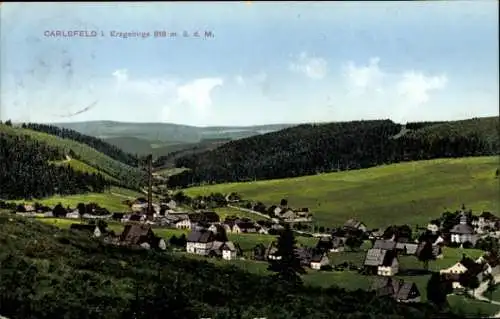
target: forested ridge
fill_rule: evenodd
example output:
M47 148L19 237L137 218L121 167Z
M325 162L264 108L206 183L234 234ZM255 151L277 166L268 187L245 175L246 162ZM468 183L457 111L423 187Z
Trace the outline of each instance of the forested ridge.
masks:
M169 187L182 187L206 183L217 183L272 179L310 175L325 172L366 168L384 164L439 158L450 158L492 155L499 154L499 117L488 117L460 121L409 123L405 126L386 120L360 121L302 125L267 134L229 142L211 151L179 158L175 162L176 166L191 169L169 178Z
M208 262L182 257L172 252L160 252L113 247L75 232L59 229L33 220L0 214L0 313L12 319L23 318L66 318L104 318L109 319L134 318L138 319L165 318L197 319L202 318L225 319L250 319L257 318L280 319L299 318L303 319L322 318L334 319L375 318L407 319L418 318L464 318L445 310L438 315L435 308L427 304L401 304L392 299L376 297L374 293L363 291L347 291L334 287L326 289L303 286L293 286L269 276L258 276L243 271L233 266L216 266Z
M9 121L4 124L0 124L0 131L8 136L17 137L27 137L32 140L48 145L62 153L80 161L94 168L99 171L112 177L116 180L113 184L131 189L139 189L146 182L146 176L145 172L141 171L136 167L130 166L114 159L83 143L78 142L68 138L63 138L59 136L45 133L26 128L18 127L12 127Z
M23 123L21 127L33 130L61 137L61 138L70 139L80 143L83 143L112 158L125 164L135 167L138 165L138 160L136 156L125 152L121 149L98 138L82 134L74 130L65 128L61 128L51 125L32 123Z
M110 182L105 179L101 174L92 174L77 172L68 166L60 166L49 164L49 161L63 160L66 154L59 149L33 139L27 136L12 136L0 131L0 198L6 199L31 198L41 198L57 194L63 195L90 192L101 192L110 186Z

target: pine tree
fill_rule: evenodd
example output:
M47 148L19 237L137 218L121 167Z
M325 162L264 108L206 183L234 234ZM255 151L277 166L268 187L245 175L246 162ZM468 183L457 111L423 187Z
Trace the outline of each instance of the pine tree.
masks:
M302 266L296 252L296 241L293 232L288 224L278 238L276 256L280 256L282 258L275 260L271 260L269 265L268 270L275 272L278 279L294 285L301 285L302 283L301 275L306 273L305 269Z

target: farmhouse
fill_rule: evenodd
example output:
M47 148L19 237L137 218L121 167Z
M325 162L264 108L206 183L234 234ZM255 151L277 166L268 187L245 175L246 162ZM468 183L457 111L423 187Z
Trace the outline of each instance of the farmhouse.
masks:
M120 243L124 245L131 246L139 246L146 249L150 249L151 248L165 250L166 248L166 242L161 238L156 236L149 225L141 224L132 224L130 225L126 225L119 239Z
M368 250L364 262L365 269L368 273L375 274L382 276L392 276L398 273L399 269L399 263L397 257L396 250L375 249L373 248Z
M78 210L73 210L73 211L66 214L65 217L67 218L74 219L78 219L80 218L80 214Z
M451 242L458 243L462 244L466 242L471 242L474 246L477 240L478 236L474 232L473 226L468 225L467 221L467 217L462 211L460 218L459 224L455 225L450 231L451 238Z
M414 282L406 282L403 280L396 280L389 277L376 277L372 284L371 290L375 291L378 297L388 296L395 299L399 302L420 302L421 296L420 292L417 286Z
M483 278L483 271L487 268L483 264L479 263L468 257L464 254L461 260L454 265L448 268L440 270L440 274L447 275L448 278L452 278L452 285L454 289L463 288L459 281L459 275L463 274L466 272L471 272L474 276L478 276L479 281L481 282Z
M366 232L367 230L367 228L365 224L364 223L352 218L351 217L343 226L343 228L346 230L361 230L362 232Z
M277 260L281 259L281 255L280 257L277 253L278 252L277 243L274 241L268 245L268 247L265 253L265 259L270 260Z
M90 235L91 233L93 237L101 237L105 232L105 230L101 229L98 226L94 225L73 223L75 224L71 224L70 229L72 230L89 233Z
M328 256L325 252L315 252L312 256L311 260L310 261L310 266L312 269L319 270L323 267L329 265L329 261Z
M257 231L257 229L254 223L252 222L236 222L233 227L232 230L233 233L256 233Z
M237 258L237 256L241 255L241 248L237 245L230 241L228 241L223 244L221 248L222 254L222 258L226 260L231 260Z
M384 234L384 230L382 229L375 229L369 233L369 239L373 239L377 240L378 239L382 239L382 238Z
M186 250L189 254L190 253L201 255L208 255L213 245L214 239L214 235L211 231L205 230L192 230L187 237Z

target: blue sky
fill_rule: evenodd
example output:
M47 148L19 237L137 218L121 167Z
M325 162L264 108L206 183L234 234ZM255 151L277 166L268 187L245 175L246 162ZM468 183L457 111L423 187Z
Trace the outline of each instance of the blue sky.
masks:
M114 3L28 4L3 3L1 7L1 82L0 119L18 121L47 122L102 120L138 122L165 122L203 126L336 121L389 118L397 122L425 120L451 120L479 116L498 115L499 96L498 5L496 1L478 1L401 2L223 3ZM95 30L97 37L72 37L50 36L49 31ZM149 33L149 37L113 37L111 31ZM163 30L177 33L177 37L155 38L153 32ZM181 36L184 31L202 33L199 38ZM204 37L205 31L211 31L215 37Z

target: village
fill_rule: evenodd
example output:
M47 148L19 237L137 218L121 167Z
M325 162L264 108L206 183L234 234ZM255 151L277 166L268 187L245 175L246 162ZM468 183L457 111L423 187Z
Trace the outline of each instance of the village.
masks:
M408 270L401 267L400 257L411 257L424 264L423 272L427 271L430 262L442 259L444 247L461 247L465 253L469 248L477 248L486 252L480 258L470 258L466 253L453 265L439 270L441 277L451 283L454 291L464 291L476 288L500 274L500 259L498 252L497 239L500 233L500 219L487 211L475 217L465 206L454 212L445 212L441 217L413 230L407 225L393 225L383 229L369 229L365 223L352 218L339 227L322 228L322 233L296 230L297 223L313 221L312 214L307 208L292 209L286 200L281 200L280 204L264 208L262 203L249 204L233 194L225 196L216 206L229 206L255 215L256 219L228 215L223 219L213 210L209 209L210 202L219 202L209 197L189 201L192 210L177 202L186 202L185 198L177 201L173 199L157 204L141 198L128 202L133 213L108 212L94 204L72 209L57 205L52 210L47 207L24 205L17 206L16 214L27 217L62 218L75 221L69 228L75 231L84 232L109 244L143 249L166 250L170 247L174 251L224 260L249 259L258 262L272 262L281 259L276 240L266 245L259 243L249 250L244 251L237 242L228 240L228 234L245 234L249 236L268 235L279 236L288 225L300 236L316 238L316 245L311 247L300 245L295 252L302 266L313 271L340 271L347 269L371 278L371 289L381 296L390 296L400 302L420 302L421 292L414 282L394 278ZM368 244L362 266L346 262L335 265L331 263L332 256L339 253L359 252L361 246ZM185 231L185 235L168 239L155 234L155 229L175 229ZM107 228L108 223L124 224L123 231L118 234ZM153 210L153 214L146 213Z

